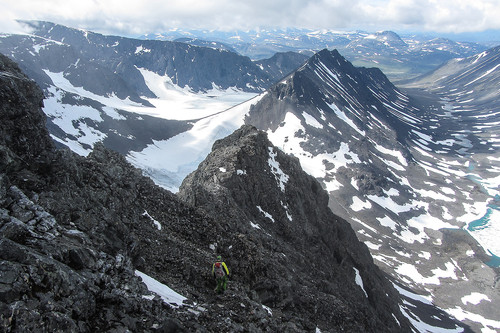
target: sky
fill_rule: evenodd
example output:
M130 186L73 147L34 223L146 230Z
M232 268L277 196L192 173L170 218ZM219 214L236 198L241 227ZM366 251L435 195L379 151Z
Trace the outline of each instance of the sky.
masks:
M59 0L0 0L2 19L0 23L0 32L19 32L19 26L14 23L16 19L43 20L102 33L134 37L147 33L164 32L173 28L223 30L256 30L260 28L289 27L317 29L378 31L383 30L418 32L463 33L498 30L500 35L500 0L245 0Z

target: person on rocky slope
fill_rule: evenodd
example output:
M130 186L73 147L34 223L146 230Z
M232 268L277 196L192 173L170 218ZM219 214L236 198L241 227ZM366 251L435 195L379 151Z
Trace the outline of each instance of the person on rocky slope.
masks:
M229 271L226 264L222 261L222 257L221 256L217 256L217 260L212 266L212 274L216 281L216 285L215 292L218 293L223 293L227 288L227 282L229 274Z

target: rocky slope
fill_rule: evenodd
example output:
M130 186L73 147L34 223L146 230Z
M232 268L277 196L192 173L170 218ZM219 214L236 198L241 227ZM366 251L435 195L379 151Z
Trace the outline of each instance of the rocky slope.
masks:
M265 305L278 309L285 315L291 316L291 311L299 310L312 322L320 322L319 327L333 330L378 331L406 330L394 322L392 315L399 312L392 302L399 297L373 263L367 248L359 242L348 223L334 215L328 208L328 196L315 179L301 170L299 162L272 146L264 133L251 126L246 126L214 144L213 150L197 170L186 178L180 189L179 196L186 201L202 209L223 223L226 230L237 230L240 241L246 243L245 260L233 263L235 273L244 276L245 281L252 286ZM234 254L235 249L224 246L223 252L228 258ZM356 274L360 274L363 287L356 285ZM345 319L353 316L357 319L350 323Z
M395 169L400 169L409 165L412 157L405 143L408 138L414 136L411 130L422 123L416 115L420 111L409 97L403 94L377 68L363 68L355 67L335 50L329 51L325 49L310 58L302 67L268 90L267 94L250 109L245 122L268 132L273 142L286 152L294 155L300 159L306 170L324 183L327 189L336 190L342 188L344 198L336 198L329 203L334 211L340 211L351 203L353 192L345 192L351 186L359 189L364 195L383 195L383 189L390 186L398 188L400 198L412 197L399 175L388 170L388 163Z
M407 88L421 88L439 95L447 99L463 105L462 109L466 111L473 111L477 116L481 115L487 119L490 113L497 113L500 109L498 102L498 88L500 81L500 45L469 57L452 59L436 69L417 78L405 82L401 82L401 86ZM454 108L458 111L461 109Z
M143 215L146 208L154 215L153 202L142 207L141 198L149 191L152 198L169 203L161 206L166 212L176 210L175 219L181 223L183 214L192 222L202 217L194 217L192 209L187 209L140 175L139 171L132 168L120 156L101 147L87 160L67 151L56 151L45 127L45 117L40 108L43 94L34 82L27 79L11 61L1 55L0 62L1 89L0 94L2 118L1 133L0 195L1 269L1 319L2 331L20 332L33 331L103 331L128 329L138 331L145 331L162 326L163 321L168 320L171 309L158 299L147 301L142 297L149 294L144 284L135 276L132 261L143 262L137 251L147 242L157 242L161 240L150 220ZM139 236L133 229L137 228L144 236ZM148 265L144 271L156 269Z
M0 248L0 323L4 331L18 332L33 331L178 331L203 332L316 331L410 331L409 323L398 310L399 297L371 260L367 248L360 244L346 222L333 215L327 208L327 196L316 181L302 172L297 161L284 155L271 146L263 134L252 128L245 128L215 145L213 156L223 155L223 161L210 156L197 174L212 173L199 178L199 182L185 181L183 198L190 202L195 198L199 209L182 202L172 194L156 186L117 154L98 145L86 159L68 151L55 150L45 127L40 89L23 75L9 59L0 55L0 96L2 121L0 128ZM210 266L216 253L223 254L232 272L229 292L218 299L213 296ZM170 286L188 298L183 304L174 306L152 296L139 277L139 270ZM255 207L256 202L276 219L274 223Z

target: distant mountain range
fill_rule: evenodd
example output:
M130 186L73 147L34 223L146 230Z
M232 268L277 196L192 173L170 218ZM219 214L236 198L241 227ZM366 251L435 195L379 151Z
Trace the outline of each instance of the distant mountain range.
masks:
M324 30L292 29L264 29L257 31L233 31L229 32L174 29L168 32L145 35L139 38L162 40L175 40L206 46L213 42L212 47L218 45L224 49L230 49L256 60L270 57L277 52L283 52L292 51L311 55L322 49L337 49L344 57L357 66L380 67L391 80L406 79L420 75L435 68L450 59L458 57L468 57L485 50L490 46L468 42L457 42L450 39L430 36L407 35L401 36L392 31L372 32L357 31L347 32Z
M432 302L476 330L500 328L498 308L490 305L500 303L497 281L500 250L495 240L500 232L495 222L499 216L499 128L498 97L499 49L494 48L460 60L452 60L428 74L394 86L381 69L356 67L340 51L324 49L309 57L293 52L280 53L263 60L253 61L229 50L241 51L232 44L223 51L217 43L194 46L177 42L139 40L100 35L43 22L33 23L34 35L9 35L0 37L0 51L18 62L23 70L43 87L46 95L44 111L48 116L48 127L53 140L84 155L89 153L93 144L100 141L123 155L164 187L177 191L182 182L209 154L215 141L226 137L246 123L266 132L273 145L298 159L302 168L317 179L329 195L329 206L333 212L349 222L369 249L375 261L394 281L430 298ZM425 48L389 32L372 34L356 33L356 42L332 32L311 32L305 42L319 41L319 36L329 36L360 54L384 58L390 63L414 64L417 69L412 75L423 71L416 59L428 63L450 57L456 52L472 52L476 45L452 44L457 50L445 49L446 40L428 41ZM431 326L460 332L459 328L426 315L420 304L415 312L409 304L406 309L413 325L423 331ZM300 31L290 31L289 46L301 42L292 36ZM285 33L274 34L287 41ZM273 213L261 207L264 215Z

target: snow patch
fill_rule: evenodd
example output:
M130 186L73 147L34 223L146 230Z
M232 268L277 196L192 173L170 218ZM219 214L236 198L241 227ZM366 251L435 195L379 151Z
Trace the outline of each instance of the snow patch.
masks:
M285 185L288 181L289 180L289 176L287 175L281 170L279 162L276 161L277 152L274 152L274 150L272 147L268 147L269 153L269 157L268 162L271 172L275 177L282 192L284 193L285 191Z
M267 133L271 142L285 152L293 155L299 159L302 169L309 174L316 178L322 178L327 190L332 191L339 189L341 185L335 178L335 174L340 167L345 167L352 163L361 163L358 155L351 151L348 144L343 141L340 145L339 150L333 153L325 153L314 155L302 148L301 143L307 141L303 134L307 132L302 124L300 119L289 111L285 116L283 123L273 133L270 129ZM331 169L327 169L326 165L330 165Z
M383 226L391 228L392 230L396 230L397 223L389 217L387 216L385 216L381 218L377 218L377 219L380 223Z
M159 230L163 229L162 228L162 225L156 220L145 210L143 214L141 215L148 217L153 223L157 228Z
M375 244L369 241L365 241L364 244L370 249L375 250L379 250L381 246L381 244Z
M342 120L346 123L356 131L363 136L365 136L365 131L362 130L357 127L351 119L347 117L347 115L343 112L334 104L330 104L329 106L335 113L338 118Z
M119 98L114 94L106 96L101 96L84 89L83 87L75 87L69 80L65 78L63 72L55 73L48 70L43 70L45 74L49 76L55 86L60 89L77 95L97 101L106 106L122 110L133 111L143 108L142 104L135 102L131 101L128 97L124 100Z
M445 263L445 269L438 268L431 270L434 275L426 277L419 273L415 266L407 263L404 263L398 266L395 271L399 274L408 277L412 281L419 284L426 284L439 285L441 284L440 279L450 278L455 280L459 280L455 272L456 268L455 264L451 262Z
M149 291L158 294L162 298L164 302L171 305L175 307L179 307L183 305L183 303L187 298L177 293L167 286L163 284L151 277L137 270L136 269L135 275L141 278L146 285Z
M155 107L141 107L127 110L162 118L176 120L192 120L204 118L226 110L234 106L244 102L256 96L256 93L247 93L235 88L222 89L214 85L210 91L195 93L188 87L182 88L175 84L169 76L165 75L163 76L148 70L141 68L137 68L144 78L145 82L148 87L158 98L143 98L149 101Z
M303 112L302 115L304 118L307 125L311 126L316 128L323 129L323 125L320 123L312 116L306 112Z
M144 48L141 44L140 46L136 47L135 54L150 53L151 51L151 49Z
M262 304L263 309L265 309L268 313L268 314L272 316L272 312L271 308Z
M402 166L408 166L408 164L402 153L400 151L386 148L372 141L373 142L376 149L382 153L386 155L392 156L396 157L399 162Z
M466 320L466 319L483 325L483 329L481 331L484 333L494 333L500 331L500 321L485 318L481 315L466 311L458 306L454 308L446 309L444 310L449 313L453 316L458 320L462 321Z
M474 292L470 293L472 294L462 297L462 299L461 300L464 305L467 305L467 303L470 303L474 305L478 305L482 300L490 302L492 301L487 297L489 296L480 293Z
M355 277L355 281L358 286L360 286L364 293L366 297L367 298L368 298L368 294L367 294L365 289L364 288L363 281L358 269L354 267L353 268L354 270L356 275Z
M414 208L413 205L408 203L403 205L398 204L389 196L385 197L373 195L368 195L367 198L369 199L383 208L384 208L397 214L410 211Z
M49 94L44 101L44 113L51 119L53 123L66 133L78 139L76 140L56 138L54 135L51 135L54 139L67 146L79 155L86 156L91 152L92 148L85 148L84 145L88 145L88 147L93 147L95 143L99 142L106 138L105 134L90 127L86 123L81 120L85 119L89 119L95 122L102 122L103 120L99 111L91 107L83 105L72 105L62 104L61 101L65 95L64 91L53 86L48 88Z
M453 202L457 200L455 198L451 198L441 193L434 191L430 190L418 189L414 189L414 191L418 193L423 197L431 198L431 199L435 200L439 200L447 202Z
M431 253L424 251L423 251L419 253L418 256L427 260L429 260L431 257Z
M251 226L256 229L261 229L261 227L257 224L254 223L250 221Z
M407 318L416 330L418 332L424 332L447 333L459 333L463 332L463 328L455 325L455 328L444 328L440 327L432 326L426 323L417 316L418 315L410 310L415 307L410 303L404 300L404 305L400 305L400 309L402 314ZM425 296L419 295L404 289L393 283L393 285L398 292L402 295L413 300L424 303L424 304L433 305L431 300L430 300Z
M263 214L264 214L265 217L270 219L274 224L275 220L272 215L265 211L259 206L257 206L257 209Z
M354 198L353 196L353 202L351 206L350 205L351 210L356 211L356 212L362 210L369 209L373 206L372 205L370 201L364 201L359 198L355 196Z
M150 175L158 185L165 187L174 192L177 192L182 180L190 173L195 170L210 152L214 142L231 134L243 125L245 116L249 109L250 105L257 103L264 95L261 95L227 111L197 121L190 130L179 134L167 140L157 141L153 139L153 144L148 145L146 148L139 152L130 152L127 156L127 160L135 166L148 171Z

